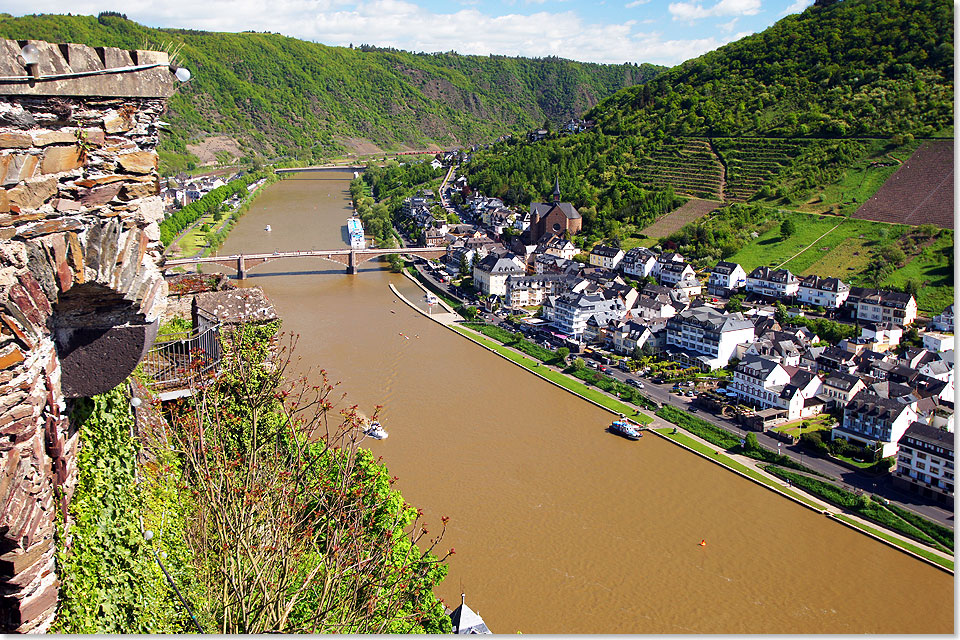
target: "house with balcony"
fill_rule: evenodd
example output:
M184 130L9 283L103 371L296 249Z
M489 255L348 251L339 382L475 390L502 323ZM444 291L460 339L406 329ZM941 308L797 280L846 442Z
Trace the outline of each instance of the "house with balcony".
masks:
M672 317L667 321L665 348L673 357L706 370L712 370L726 366L734 355L739 344L753 342L755 338L753 323L740 313L726 314L707 306L699 306L685 309Z
M571 291L552 298L553 316L552 324L559 332L577 340L584 340L588 322L592 317L596 326L604 327L611 321L621 321L627 311L618 297L607 299L600 293L588 293Z
M557 295L570 289L571 280L565 276L554 274L545 274L528 276L512 275L507 278L504 297L504 304L515 309L523 307L541 305L551 295Z
M909 325L917 319L917 303L912 294L888 291L879 291L861 297L857 303L856 318L860 321L879 323L887 322L902 326Z
M773 269L764 266L755 268L747 277L745 288L747 292L776 299L785 299L795 297L799 290L799 281L792 273L785 269Z
M707 290L709 295L715 296L728 297L734 294L742 288L746 283L746 272L739 264L726 261L720 261L713 269L710 274L707 284Z
M756 357L742 361L737 367L732 383L727 387L728 393L732 390L743 404L760 409L781 409L780 419L786 421L799 419L819 413L823 406L824 402L815 398L820 391L822 380L817 374L764 357Z
M643 278L651 276L657 261L657 254L644 247L637 247L627 251L620 263L620 269L625 275L632 276L636 278Z
M550 234L542 239L537 248L536 253L552 255L568 260L572 259L579 253L579 249L562 235L556 235Z
M691 265L684 261L677 262L672 261L662 265L658 277L658 282L663 286L668 286L672 287L684 279L695 278L695 271Z
M810 275L800 279L796 297L797 302L811 306L836 309L840 308L849 295L850 287L837 278L830 277L825 278L815 275Z
M684 258L681 254L674 252L663 252L658 255L650 275L659 281L661 272L664 267L665 266L675 262L685 262Z
M882 458L896 455L898 443L910 425L917 420L918 416L916 411L910 403L904 403L894 399L884 398L864 390L858 394L845 406L842 423L832 429L832 439L844 438L856 445L864 447L879 445Z
M955 448L954 433L919 422L912 422L898 442L897 464L892 481L894 486L906 489L927 497L932 497L942 503L952 505L954 498Z
M837 407L837 406L844 407L859 393L867 388L866 384L860 376L841 372L834 372L827 376L822 384L820 394L824 396L827 402L828 408Z
M612 270L617 268L624 256L624 252L619 247L610 247L602 245L595 245L589 255L589 264L594 266Z

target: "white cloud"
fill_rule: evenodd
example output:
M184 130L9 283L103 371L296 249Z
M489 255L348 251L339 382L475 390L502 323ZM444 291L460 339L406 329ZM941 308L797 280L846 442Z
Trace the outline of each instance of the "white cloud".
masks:
M667 7L674 20L687 20L692 21L705 18L714 17L737 16L754 15L760 12L761 6L761 0L720 0L711 7L705 8L701 3L685 2L674 2Z
M448 5L450 13L435 13L408 0L271 0L269 10L265 11L260 0L167 0L163 3L132 4L124 10L131 19L150 26L184 28L230 32L249 30L272 32L331 45L370 44L418 52L457 51L463 54L486 55L492 53L515 56L535 57L554 56L601 63L648 62L672 66L729 42L729 36L716 37L666 38L663 34L637 32L638 22L633 20L614 24L591 22L573 11L555 12L542 10L529 15L514 13L499 16L486 13L479 6L463 6L470 0ZM68 7L65 0L36 0L30 11L41 13L77 13L95 15L104 7L99 0L72 0ZM747 0L724 0L718 4L737 2L748 11Z
M638 7L649 3L651 0L635 0L625 5L625 8L629 9Z
M717 25L720 29L728 32L732 31L735 27L738 21L739 21L739 17L736 17L728 22Z
M813 0L795 0L778 15L782 16L800 12L813 4Z

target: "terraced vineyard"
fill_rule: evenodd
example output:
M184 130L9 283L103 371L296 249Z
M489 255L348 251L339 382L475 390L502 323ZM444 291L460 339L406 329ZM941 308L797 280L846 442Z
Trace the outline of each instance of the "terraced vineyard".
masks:
M660 188L672 185L677 194L697 198L722 199L722 180L723 166L712 151L708 142L702 139L686 139L681 143L665 145L646 159L642 160L633 177L645 186Z
M725 199L729 201L747 201L768 181L777 175L800 153L803 143L794 140L754 138L718 138L713 140L713 147L722 157L726 164L726 172L724 190Z
M663 238L678 230L686 224L698 219L723 205L720 201L692 198L684 204L673 211L668 213L643 229L642 233L651 238Z

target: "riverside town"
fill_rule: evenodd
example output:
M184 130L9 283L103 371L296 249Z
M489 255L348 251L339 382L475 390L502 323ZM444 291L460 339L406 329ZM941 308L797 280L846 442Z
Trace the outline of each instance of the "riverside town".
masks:
M686 634L954 634L955 628L954 6L944 0L817 0L790 7L758 0L766 19L726 44L668 66L637 59L616 64L545 55L420 53L382 44L336 45L252 30L200 31L190 22L154 27L132 14L0 16L0 625L5 633ZM639 15L657 23L709 21L737 8L654 1L591 9L598 30L609 13L631 30ZM498 8L483 1L472 9L480 38Z

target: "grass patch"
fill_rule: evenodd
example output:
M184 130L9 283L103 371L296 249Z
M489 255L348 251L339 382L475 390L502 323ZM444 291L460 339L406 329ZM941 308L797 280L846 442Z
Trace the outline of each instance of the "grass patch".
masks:
M534 360L526 356L519 354L504 346L490 339L456 325L448 325L454 330L477 343L483 345L545 378L614 412L628 415L637 422L648 424L652 422L652 417L642 413L633 416L635 408L623 402L591 388L576 380L572 380L564 374L545 367L537 366Z
M732 449L740 446L740 437L724 429L702 419L680 410L670 405L665 405L656 412L657 416L681 427L714 445L727 449Z
M803 433L830 429L834 423L834 419L828 414L823 414L811 418L807 418L783 424L772 429L776 432L787 434L797 438ZM809 426L802 426L805 422Z
M893 504L890 504L885 506L901 518L909 522L919 529L923 531L940 544L952 552L954 549L954 531L946 527Z
M847 523L856 528L872 534L889 542L897 546L929 560L952 571L954 570L954 562L938 555L925 548L918 547L893 536L881 530L875 529L871 527L842 514L835 514L832 517Z
M953 301L954 294L953 279L953 250L954 238L952 230L942 230L939 237L929 246L921 250L919 254L884 280L883 286L888 287L901 288L910 280L914 280L922 284L917 297L918 309L929 314L938 314Z
M469 328L481 333L505 345L518 350L542 362L560 365L560 358L554 350L548 349L535 344L523 338L522 334L518 334L498 326L474 322L462 323Z
M825 276L836 275L845 280L849 279L849 273L858 273L862 268L851 271L847 268L862 260L864 253L847 245L850 240L860 241L861 246L874 246L894 240L902 235L907 227L857 219L815 215L797 212L783 212L784 219L794 220L797 231L787 239L781 238L779 225L775 225L738 251L727 260L739 263L748 273L758 266L776 266L788 260L784 266L793 273L813 273ZM827 270L819 263L828 256L831 269ZM790 258L808 246L806 250L795 257ZM824 233L828 234L818 240Z

